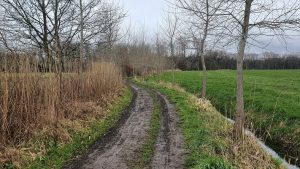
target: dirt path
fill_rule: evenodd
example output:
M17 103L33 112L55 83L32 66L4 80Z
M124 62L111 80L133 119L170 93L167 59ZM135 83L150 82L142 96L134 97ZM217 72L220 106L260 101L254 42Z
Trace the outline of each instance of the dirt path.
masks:
M127 169L128 167L126 163L133 157L135 152L140 148L150 126L150 122L153 105L153 101L148 92L132 84L130 85L134 91L134 97L128 109L124 111L123 115L117 126L112 129L93 146L89 152L66 166L63 168L72 169L78 168L87 169ZM161 124L160 133L156 142L155 156L153 158L151 166L153 168L183 168L183 141L181 133L178 127L178 119L174 108L163 95L158 94L161 102L162 109L160 122Z
M170 104L166 97L158 93L162 108L160 123L161 123L160 132L156 144L155 152L154 156L152 160L152 168L159 169L179 169L184 168L184 159L183 138L181 131L179 127L179 119L177 116L176 111L174 106Z

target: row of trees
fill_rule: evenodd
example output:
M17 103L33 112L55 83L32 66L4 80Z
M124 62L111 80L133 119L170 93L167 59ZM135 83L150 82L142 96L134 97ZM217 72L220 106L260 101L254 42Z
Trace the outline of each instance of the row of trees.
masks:
M300 27L300 4L298 0L277 1L273 0L184 0L171 0L170 5L173 9L166 18L164 29L169 46L169 54L175 63L174 47L176 40L180 50L179 54L185 57L187 49L192 49L196 53L199 63L199 68L203 70L202 91L202 97L205 98L206 94L206 85L207 77L206 68L207 66L205 57L207 52L213 49L236 45L237 49L237 53L234 59L237 71L236 86L236 109L234 133L235 138L240 139L242 136L245 120L243 92L243 76L244 60L246 45L253 45L257 47L265 47L266 44L264 44L258 40L262 37L271 39L275 37L284 41L286 35L293 33L298 32Z
M72 58L79 59L81 66L89 55L89 53L94 51L101 46L105 46L110 49L120 36L120 25L125 15L124 10L117 4L103 0L2 0L0 3L0 48L4 51L9 51L15 54L22 52L28 52L35 53L37 58L43 63L43 68L47 71L56 71L61 69L63 72L65 60Z
M25 53L33 59L39 60L39 67L40 71L49 72L57 72L60 74L67 71L76 71L81 74L82 71L88 67L88 62L99 58L103 60L116 63L124 68L126 75L134 75L147 74L155 70L160 71L169 65L167 61L168 60L165 42L158 34L149 41L148 36L144 30L138 32L130 31L131 27L126 30L122 24L126 14L123 8L119 4L104 0L5 0L0 2L0 61L8 58L6 53L10 53L9 56L17 57L14 61L14 72L18 72L18 56ZM0 70L4 70L4 64L0 64Z
M263 53L262 55L256 54L246 54L244 61L244 69L300 69L300 56L296 54L289 54L279 55L275 53ZM205 57L206 65L207 70L230 69L236 70L236 55L229 53L225 51L211 51L206 52L204 56ZM202 70L201 63L199 66L199 58L194 54L184 57L177 55L176 58L176 67L182 70Z

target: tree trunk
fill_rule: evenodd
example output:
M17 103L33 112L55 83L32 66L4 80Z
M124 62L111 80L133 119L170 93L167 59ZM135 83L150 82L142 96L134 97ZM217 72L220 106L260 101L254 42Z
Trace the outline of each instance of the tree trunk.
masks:
M172 68L173 66L172 71L172 75L173 73L172 77L173 76L172 82L174 86L175 82L175 76L176 62L175 58L174 51L173 39L172 38L170 44L171 52L171 56L173 61L172 65L173 63Z
M59 19L58 15L59 9L59 5L60 1L59 0L55 0L54 13L54 32L55 46L55 50L56 56L59 60L60 61L56 64L57 70L57 71L59 74L59 87L60 93L59 92L60 103L62 100L62 77L64 61L63 59L61 43L60 44L59 29Z
M83 3L82 1L84 0L80 0L80 55L79 70L80 75L83 71L83 63L84 47L84 40L83 37L84 39L83 35L84 37L83 33L84 25L83 10Z
M3 81L0 82L0 87L1 87L3 92L2 97L2 106L3 104L2 111L2 115L0 116L1 124L1 128L0 132L1 136L0 141L0 147L2 143L4 146L7 142L7 136L8 118L8 93L8 87L7 72L8 74L7 65L7 57L4 57L4 75L0 75L3 76Z
M233 134L234 134L235 139L242 139L245 121L244 103L243 92L243 63L244 55L248 33L248 29L250 17L251 7L253 0L246 0L244 15L244 19L242 27L242 32L239 43L237 59L237 71L236 86L237 84L236 91L236 109L235 122Z
M52 57L51 59L48 43L48 31L47 14L45 1L43 0L41 5L43 18L43 51L47 58L46 71L50 71L51 73L52 69Z
M207 81L207 73L206 66L205 62L204 53L199 54L201 55L202 69L203 74L202 83L202 88L201 97L204 98L206 97L206 93Z
M59 24L58 15L59 1L57 0L55 0L54 7L54 30L55 54L57 59L60 59L60 61L54 65L56 65L56 75L58 72L59 86L59 100L58 105L62 103L62 71L60 63L61 63L61 51L59 33ZM57 147L58 144L58 130L59 116L59 112L57 108L57 105L55 105L55 122L54 127L55 129L54 142Z
M204 98L206 97L207 79L207 73L205 61L204 54L204 49L206 41L206 40L208 33L209 19L209 4L208 0L206 0L206 19L204 32L203 37L201 41L200 48L200 53L202 65L203 76L202 81L202 88L201 97Z
M82 96L83 94L84 85L83 68L84 51L84 35L83 31L84 27L84 22L83 11L84 13L83 4L83 0L79 0L80 2L80 56L78 68L79 71L80 83L79 95Z
M205 61L204 50L204 45L207 34L207 28L205 32L204 31L204 36L202 40L201 39L200 50L200 56L202 67L203 76L202 79L202 85L201 98L205 98L206 96L207 79L207 73Z

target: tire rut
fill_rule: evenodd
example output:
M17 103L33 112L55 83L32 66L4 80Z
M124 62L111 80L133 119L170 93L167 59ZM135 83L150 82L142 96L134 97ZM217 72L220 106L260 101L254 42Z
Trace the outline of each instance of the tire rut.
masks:
M132 84L129 84L134 92L134 97L128 109L124 111L123 115L118 124L117 127L113 128L107 135L102 138L93 146L91 148L89 152L64 168L69 169L79 169L77 168L86 169L125 169L129 167L126 164L134 154L141 144L142 146L143 138L145 137L150 126L150 120L153 107L153 103L152 99L148 93L144 90Z
M167 98L158 92L157 93L161 103L161 107L160 132L156 142L154 156L152 160L152 168L159 169L180 169L184 168L184 159L185 153L183 143L183 138L181 130L179 127L179 119L177 115L175 107L171 105Z
M147 91L138 87L130 82L129 85L132 89L134 93L133 98L127 109L123 111L121 119L118 121L117 125L109 130L106 135L99 139L90 149L86 154L72 161L62 168L69 169L128 169L127 163L134 158L135 153L139 150L150 127L151 116L153 108L153 100ZM183 146L183 138L179 124L179 120L174 106L170 104L166 97L158 92L152 90L148 92L155 92L160 102L161 109L160 116L160 129L159 134L156 140L154 155L153 155L150 167L156 169L179 169L184 168L184 158L185 152Z

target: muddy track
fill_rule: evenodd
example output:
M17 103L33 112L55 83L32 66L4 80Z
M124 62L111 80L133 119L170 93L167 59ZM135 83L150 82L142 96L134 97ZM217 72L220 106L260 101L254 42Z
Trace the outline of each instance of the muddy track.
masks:
M128 84L134 92L134 96L128 108L123 112L121 117L116 126L109 130L109 132L95 143L86 154L72 161L63 168L70 169L76 169L80 168L89 169L124 169L128 168L127 164L132 158L142 145L145 138L150 127L150 121L153 108L153 100L147 91L132 84ZM183 168L184 156L182 135L178 125L178 118L175 109L168 101L165 97L158 93L157 93L161 106L160 132L155 145L155 152L152 161L151 168Z
M179 127L179 118L177 117L176 110L174 106L170 104L166 97L157 92L158 97L160 101L161 105L160 132L156 142L155 148L155 152L154 156L152 160L152 168L159 169L179 169L184 168L184 156L185 152L183 146L183 137L181 133L181 129Z

